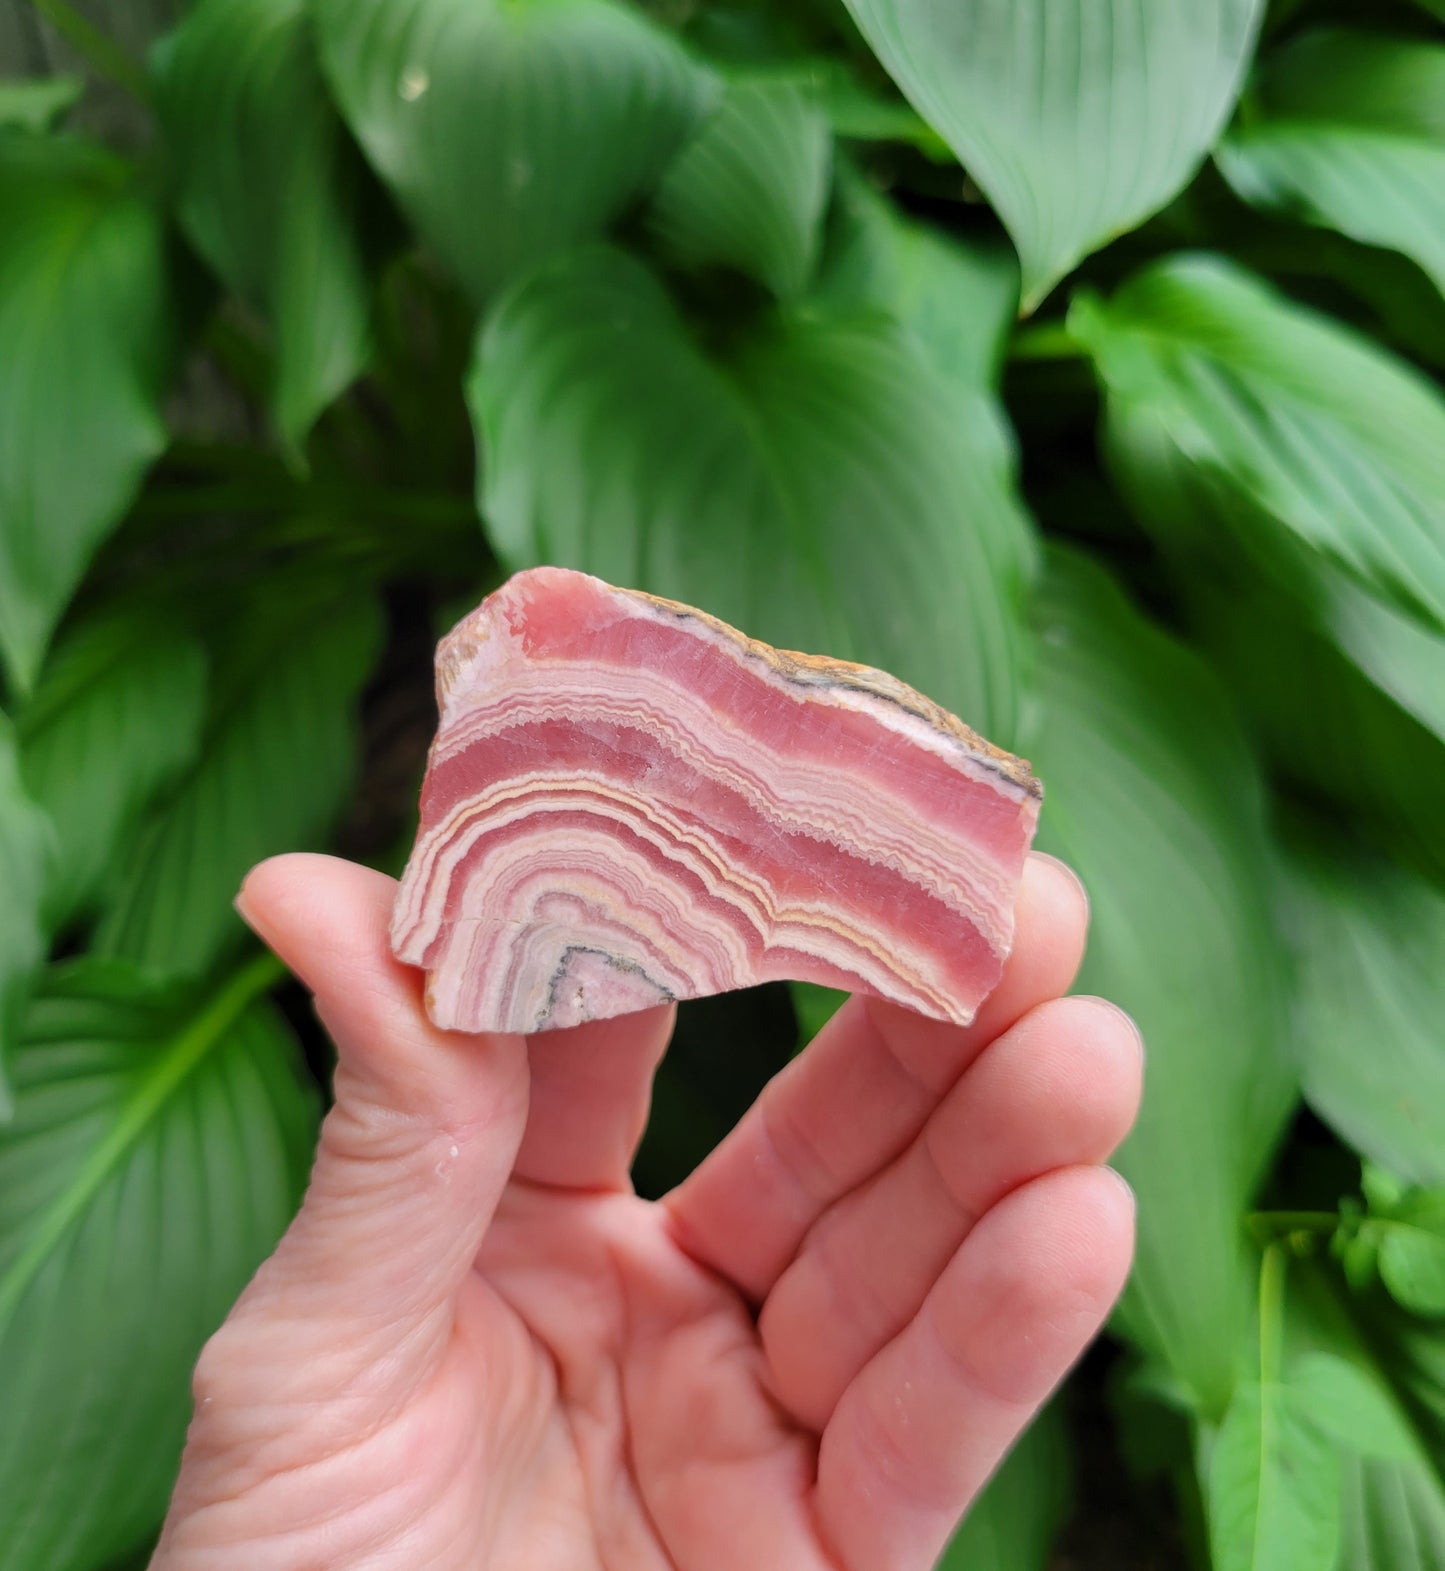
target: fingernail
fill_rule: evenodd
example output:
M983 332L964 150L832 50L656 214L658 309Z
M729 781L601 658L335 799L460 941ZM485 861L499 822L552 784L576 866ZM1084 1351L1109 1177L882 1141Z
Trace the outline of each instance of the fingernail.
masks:
M1090 903L1087 890L1078 873L1066 862L1050 853L1038 850L1032 850L1031 855L1052 865L1059 870L1076 889L1082 902L1087 916L1090 909Z
M1098 995L1076 995L1087 1001L1105 1008L1118 1018L1125 1026L1134 1044L1141 1062L1147 1060L1147 1051L1141 1029L1132 1015L1112 1000Z
M1102 1169L1114 1181L1127 1197L1132 1210L1137 1212L1137 1195L1133 1188L1125 1178L1115 1169L1111 1167L1106 1167Z
M263 923L258 920L249 905L244 881L242 886L233 900L233 906L242 919L253 932L270 946L270 940Z

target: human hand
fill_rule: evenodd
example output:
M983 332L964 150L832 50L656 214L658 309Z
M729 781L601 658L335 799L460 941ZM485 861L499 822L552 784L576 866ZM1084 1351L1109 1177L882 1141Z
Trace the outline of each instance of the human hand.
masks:
M594 1571L925 1571L1003 1453L1098 1328L1128 1271L1134 1214L1128 1191L1101 1165L1134 1117L1142 1060L1133 1024L1102 1000L1062 998L1082 955L1087 908L1073 876L1046 857L1029 859L1005 978L969 1029L950 1027L874 1001L853 998L697 1171L659 1204L637 1199L627 1177L673 1017L669 1008L538 1036L468 1037L437 1031L422 1013L420 976L392 959L386 937L393 881L331 858L292 855L260 865L239 901L249 922L311 989L339 1052L335 1094L301 1213L200 1357L195 1418L153 1571Z

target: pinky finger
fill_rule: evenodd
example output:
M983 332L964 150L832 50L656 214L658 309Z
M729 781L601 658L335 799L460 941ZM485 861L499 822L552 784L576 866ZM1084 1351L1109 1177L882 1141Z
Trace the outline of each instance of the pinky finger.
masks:
M825 1537L845 1571L928 1571L964 1512L1029 1420L1097 1332L1124 1283L1132 1254L1134 1207L1129 1189L1107 1168L1073 1168L1056 1171L1013 1191L981 1220L947 1266L912 1322L863 1368L842 1396L822 1436L818 1467L818 1519Z

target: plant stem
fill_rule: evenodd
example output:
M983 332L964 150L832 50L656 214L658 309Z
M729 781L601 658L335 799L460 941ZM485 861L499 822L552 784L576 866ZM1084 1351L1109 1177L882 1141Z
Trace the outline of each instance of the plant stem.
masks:
M1009 348L1008 357L1014 361L1040 361L1085 359L1088 351L1072 335L1063 321L1051 321L1031 325L1016 331Z
M1279 1234L1305 1231L1315 1233L1333 1233L1340 1224L1338 1213L1325 1211L1267 1211L1252 1213L1247 1219L1247 1224L1258 1236L1262 1233L1271 1237Z
M1282 1353L1284 1334L1284 1294L1288 1255L1283 1243L1273 1243L1265 1249L1261 1264L1259 1290L1260 1383L1266 1386L1279 1380L1282 1372Z
M97 74L116 84L142 104L148 104L150 99L149 85L144 69L111 39L63 0L30 0L31 5L85 60Z

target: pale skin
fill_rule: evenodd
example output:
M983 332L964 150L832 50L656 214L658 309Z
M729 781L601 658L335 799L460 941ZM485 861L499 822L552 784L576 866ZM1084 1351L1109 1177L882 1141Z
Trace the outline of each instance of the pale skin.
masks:
M637 1199L627 1177L673 1018L669 1008L535 1037L444 1034L425 1019L420 974L392 960L385 940L393 881L331 858L295 855L255 868L238 903L249 922L309 987L339 1053L336 1090L301 1213L203 1353L195 1376L196 1412L154 1571L925 1571L1010 1444L1094 1335L1123 1284L1133 1243L1133 1199L1104 1164L1137 1110L1143 1054L1131 1020L1104 1000L1066 996L1083 952L1088 905L1074 876L1050 858L1031 857L1019 901L1017 940L1002 982L970 1028L951 1027L863 998L852 999L696 1172L660 1203Z

